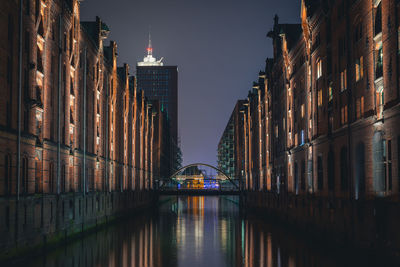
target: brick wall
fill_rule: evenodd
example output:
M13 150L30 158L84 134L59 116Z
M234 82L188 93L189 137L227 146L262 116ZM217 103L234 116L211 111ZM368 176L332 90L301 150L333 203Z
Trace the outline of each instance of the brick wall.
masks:
M134 207L150 200L150 194L138 191L150 191L154 185L144 182L160 163L160 156L150 162L151 144L151 115L154 110L156 118L164 116L155 109L150 109L150 102L144 98L138 101L138 96L143 94L137 91L134 78L129 78L129 65L117 68L117 46L115 42L105 43L110 29L98 16L94 21L80 22L80 1L48 0L24 1L23 12L22 38L19 37L19 1L7 0L0 3L1 16L0 67L0 91L3 96L0 101L0 217L5 219L0 222L3 231L0 246L6 250L10 247L35 240L37 245L43 236L58 235L64 230L69 231L80 225L93 225L93 220L104 220L106 214L112 216L123 210L125 204L119 207L119 211L112 206L90 216L86 210L79 214L86 219L70 221L67 216L61 216L64 204L69 207L77 205L78 201L94 201L99 198L108 203L113 203L113 198L124 198L125 202L136 201L128 206ZM21 88L21 106L18 105L18 76L20 68L22 77ZM18 140L18 113L21 109L21 138ZM19 41L22 42L22 65L18 65ZM136 120L135 134L129 129ZM20 221L28 220L21 231ZM146 128L139 128L140 123L150 125ZM139 165L140 160L146 159L146 164ZM163 127L157 127L157 131L165 131ZM47 213L53 214L51 222ZM37 224L39 214L43 219ZM144 186L133 188L133 184ZM161 147L157 153L164 153ZM156 132L157 137L164 132ZM126 193L119 195L113 191ZM20 154L17 150L20 143ZM23 210L30 216L24 215Z

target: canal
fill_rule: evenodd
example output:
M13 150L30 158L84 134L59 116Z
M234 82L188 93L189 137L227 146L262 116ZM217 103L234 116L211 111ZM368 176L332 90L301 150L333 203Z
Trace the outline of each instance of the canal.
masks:
M357 256L349 260L350 251L346 256L325 244L317 244L300 235L286 231L284 227L270 224L263 219L252 216L240 216L237 197L215 196L196 197L178 196L161 198L162 203L158 208L151 212L115 223L96 232L64 245L51 249L32 260L14 262L13 266L134 266L142 267L163 266L204 266L208 267L217 266L286 266L290 267L307 266L358 266L362 263L357 261Z

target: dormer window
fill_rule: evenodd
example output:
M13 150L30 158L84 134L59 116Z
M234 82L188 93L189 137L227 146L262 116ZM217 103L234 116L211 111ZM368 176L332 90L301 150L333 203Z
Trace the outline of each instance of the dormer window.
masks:
M359 23L355 26L354 37L354 42L357 42L362 39L363 31L362 23L361 22Z

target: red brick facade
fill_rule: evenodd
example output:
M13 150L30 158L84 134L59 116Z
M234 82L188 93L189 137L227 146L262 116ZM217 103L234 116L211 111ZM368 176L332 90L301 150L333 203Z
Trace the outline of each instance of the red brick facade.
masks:
M250 190L287 191L299 195L310 194L325 197L356 199L382 197L398 199L400 188L399 160L400 150L399 40L400 33L399 2L393 0L324 1L302 0L300 24L281 24L276 16L274 27L267 35L273 40L274 58L268 59L264 77L253 88L249 95L245 116L246 124L246 156L248 169L244 168L246 180Z
M267 145L265 151L251 145L245 149L245 180L248 190L245 195L246 207L259 209L259 211L300 228L300 232L314 234L346 245L350 244L379 251L379 259L399 262L400 238L396 222L400 220L398 204L400 193L400 92L399 82L400 2L395 0L341 0L333 1L301 0L300 24L281 24L276 16L273 29L267 34L273 41L274 57L267 60L264 83L250 92L244 117L247 135L243 143L259 142ZM266 127L264 136L258 137L259 127ZM258 165L261 159L266 162L261 171ZM256 109L261 100L265 108Z
M52 196L69 195L91 195L96 196L96 192L135 192L153 189L153 182L160 177L160 162L164 147L161 142L164 130L163 117L157 103L151 103L144 98L143 92L137 92L134 77L129 77L129 65L117 66L117 46L115 42L105 43L109 30L107 25L98 18L94 21L80 22L80 2L76 0L23 0L22 15L22 33L19 32L19 0L7 0L0 3L0 24L2 28L0 35L0 90L2 97L0 101L0 216L5 219L0 221L0 229L8 230L14 217L19 222L27 219L26 213L32 211L34 203L25 205L25 216L18 208L24 202L28 203L31 199L50 198L48 205L42 203L37 216L41 216L48 211L60 213L53 205ZM105 194L104 199L112 200Z
M18 83L19 66L18 61L18 1L6 1L2 2L3 21L0 25L5 25L2 47L2 93L5 97L1 101L2 112L0 116L1 134L1 173L7 176L1 175L0 188L0 195L17 195L17 165L21 166L19 194L74 192L83 191L83 185L86 184L86 191L122 190L134 189L138 185L141 189L150 188L149 178L152 172L150 161L153 116L161 113L152 113L151 106L136 89L135 85L129 86L135 79L129 79L129 68L126 64L122 67L117 67L117 45L113 41L107 46L104 42L109 31L107 26L98 18L92 22L80 22L79 1L40 1L26 1L23 10L22 58L21 135L21 163L17 163ZM141 167L134 162L135 158L143 158ZM142 148L136 152L137 146ZM138 176L132 175L136 171Z

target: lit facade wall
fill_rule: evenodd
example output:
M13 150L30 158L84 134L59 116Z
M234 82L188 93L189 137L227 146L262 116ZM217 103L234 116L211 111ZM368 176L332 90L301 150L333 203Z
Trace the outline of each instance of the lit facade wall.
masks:
M298 24L282 24L276 16L273 29L267 35L272 39L274 58L266 61L264 93L259 95L256 89L249 93L248 105L243 113L244 124L243 137L245 155L244 174L248 190L288 191L297 195L313 194L323 197L348 198L357 199L379 197L396 198L400 188L399 158L400 154L399 106L399 26L398 13L400 9L398 2L393 0L337 1L323 8L317 2L304 0L301 4L301 14ZM261 149L263 141L265 150Z
M0 4L3 22L1 58L6 76L1 76L1 92L5 97L1 98L0 126L0 160L0 196L24 196L37 193L50 194L61 194L69 192L89 193L95 191L122 191L132 189L137 185L147 189L153 187L148 182L146 188L144 179L151 181L153 165L159 163L151 159L152 135L156 134L152 128L152 116L162 116L153 110L144 97L138 102L138 94L136 90L135 79L129 77L129 67L125 64L122 68L117 68L117 45L111 41L108 46L104 43L110 29L97 17L95 21L81 22L79 1L58 1L42 0L38 1L25 1L23 6L22 65L18 65L18 5L12 1L4 1ZM17 150L18 138L18 110L21 111L21 127L20 154ZM18 72L21 66L21 105L18 104Z

